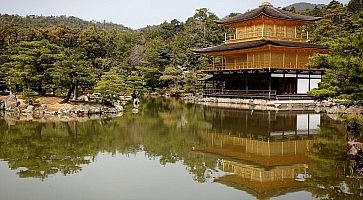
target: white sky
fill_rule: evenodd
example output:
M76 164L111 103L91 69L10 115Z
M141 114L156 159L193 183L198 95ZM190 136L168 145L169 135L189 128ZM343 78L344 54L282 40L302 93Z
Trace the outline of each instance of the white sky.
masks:
M133 28L141 28L150 25L160 24L164 21L169 21L173 19L184 21L189 17L193 15L196 9L205 7L222 18L232 12L243 12L257 7L261 4L262 0L179 0L175 1L171 0L0 0L0 14L18 14L23 16L32 14L36 15L55 16L62 15L73 16L88 20L105 21L121 24ZM304 1L312 3L323 3L327 4L331 0L270 0L275 7L284 7L293 3ZM348 3L350 0L339 0L343 3Z

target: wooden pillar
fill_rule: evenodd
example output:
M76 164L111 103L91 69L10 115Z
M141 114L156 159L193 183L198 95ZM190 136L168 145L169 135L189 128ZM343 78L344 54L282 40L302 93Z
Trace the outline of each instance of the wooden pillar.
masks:
M311 72L309 70L309 83L308 86L310 92L311 89Z
M224 63L225 59L224 61L224 56L221 57L221 61L222 65L221 68L224 69Z
M245 26L245 38L248 38L247 31L247 26Z
M221 85L221 89L222 95L224 92L224 88L225 90L224 86L225 87L224 81L224 77L222 74Z
M269 100L271 100L272 85L271 81L272 83L272 80L271 76L272 76L270 69L268 74L269 76Z
M284 49L283 56L283 66L281 67L285 68L285 51Z
M310 134L310 114L308 114L308 137Z
M277 37L276 28L276 24L274 24L274 34L273 32L274 35L272 36Z
M295 139L294 143L294 147L296 148L294 148L295 152L295 155L297 155L297 141Z
M287 86L286 81L287 83L286 75L286 71L283 71L283 78L284 82L283 87L283 94L284 94L288 93L286 91L287 89L286 84Z
M295 91L296 95L298 92L298 71L296 71L296 80L295 89L294 87Z
M213 70L215 67L215 57L213 57Z
M295 26L295 40L297 37L297 26Z
M255 65L255 54L253 52L252 54L253 58L252 56L253 60L252 58L253 61L252 64L252 68L253 68L257 67Z
M263 23L262 30L262 37L264 37L265 23Z
M248 84L248 74L249 74L247 70L245 77L245 89L247 94L249 89Z
M216 89L215 86L215 80L213 76L212 88L213 94L215 90Z
M254 30L253 37L256 37L256 25L254 25Z
M272 65L272 53L271 46L269 46L270 53L269 66L271 69Z
M287 36L287 26L285 24L285 39Z

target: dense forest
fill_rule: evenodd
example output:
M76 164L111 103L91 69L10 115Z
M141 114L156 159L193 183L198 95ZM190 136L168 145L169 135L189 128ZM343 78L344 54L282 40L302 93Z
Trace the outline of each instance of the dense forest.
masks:
M15 15L0 15L0 89L1 93L12 92L30 94L65 96L65 101L83 92L95 91L104 97L109 98L122 94L129 94L136 90L140 93L163 92L174 93L196 93L200 87L198 79L203 76L201 72L202 66L210 62L211 58L194 54L192 49L222 44L225 31L214 22L219 18L206 8L196 10L195 15L182 22L175 20L155 26L149 26L139 30L132 30L120 25L110 23L90 22L73 17L56 17L32 16L22 17ZM311 28L312 41L328 46L332 51L332 55L322 55L313 57L311 65L315 67L323 67L328 69L323 82L318 90L313 91L312 94L321 97L338 97L358 99L363 99L363 0L353 0L347 5L343 5L336 1L332 1L325 7L316 7L312 10L298 11L302 14L318 16L324 18ZM297 12L292 6L291 11Z

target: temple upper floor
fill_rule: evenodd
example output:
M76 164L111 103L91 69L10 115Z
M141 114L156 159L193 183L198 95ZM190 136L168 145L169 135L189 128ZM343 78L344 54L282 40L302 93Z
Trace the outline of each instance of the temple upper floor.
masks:
M253 40L268 39L286 41L309 42L309 34L307 30L308 25L309 26L321 18L316 17L300 15L277 8L273 7L270 3L264 2L260 7L242 14L238 14L232 17L227 17L220 20L217 23L233 31L225 34L225 43L233 43Z
M286 41L309 42L309 32L307 31L305 26L299 26L288 24L283 24L276 22L272 20L265 20L258 23L242 25L234 28L233 34L225 34L225 43L232 43L248 41L255 40L267 39L274 40Z

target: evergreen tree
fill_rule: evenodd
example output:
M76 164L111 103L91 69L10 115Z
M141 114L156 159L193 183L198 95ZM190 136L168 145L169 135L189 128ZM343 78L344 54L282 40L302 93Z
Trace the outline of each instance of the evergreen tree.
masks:
M67 94L65 98L65 102L69 100L72 94L75 99L77 98L77 89L82 88L88 88L94 85L94 78L91 63L87 61L82 59L83 55L68 49L65 53L66 57L62 60L55 63L55 67L50 70L50 76L54 82L53 89L58 89L61 94L63 94L63 90L67 90Z
M119 96L122 95L125 90L124 81L117 71L116 69L111 69L110 71L101 76L101 78L97 83L95 89L96 92L100 93L102 98L107 101L110 100L115 100L119 99Z
M47 90L49 89L52 84L49 72L51 71L57 61L61 60L65 57L60 47L54 44L49 43L46 39L41 41L36 41L28 42L24 41L13 45L10 45L4 58L4 62L2 66L3 72L7 73L6 74L6 81L8 88L15 89L31 89L39 93L44 95Z

